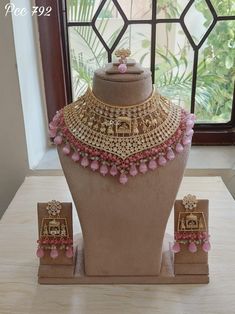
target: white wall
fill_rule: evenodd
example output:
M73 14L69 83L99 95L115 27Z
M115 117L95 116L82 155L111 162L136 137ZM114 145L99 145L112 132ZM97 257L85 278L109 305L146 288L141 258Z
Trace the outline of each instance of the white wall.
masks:
M23 181L27 172L28 168L27 154L23 118L16 62L14 46L12 24L11 16L5 17L4 14L4 5L10 1L4 0L0 1L0 217L8 205L17 190Z
M40 69L38 61L38 48L37 44L38 39L34 30L34 21L31 14L32 4L30 0L11 0L11 3L18 8L24 8L29 12L23 16L16 16L12 14L14 36L17 62L23 111L25 127L27 146L29 163L29 167L32 169L36 167L46 152L47 146L46 122L44 106L44 100L42 92L40 77Z

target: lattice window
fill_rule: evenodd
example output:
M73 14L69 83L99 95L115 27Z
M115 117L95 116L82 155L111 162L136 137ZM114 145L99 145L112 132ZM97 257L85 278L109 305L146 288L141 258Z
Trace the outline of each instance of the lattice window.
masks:
M64 22L68 56L67 60L70 85L70 99L75 99L84 92L88 84L91 84L94 70L111 61L116 48L123 47L131 49L133 57L140 62L143 66L150 67L154 84L162 94L170 97L176 103L196 113L199 124L227 124L231 123L234 101L235 57L235 1L223 0L179 0L175 1L165 0L148 1L134 0L66 0L64 4L63 16Z

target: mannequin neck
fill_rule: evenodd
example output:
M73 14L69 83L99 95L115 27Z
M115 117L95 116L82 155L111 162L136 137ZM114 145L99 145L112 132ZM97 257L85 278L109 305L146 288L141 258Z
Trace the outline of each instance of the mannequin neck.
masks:
M141 74L107 74L102 69L95 72L93 80L93 92L98 99L105 103L116 105L121 105L125 106L138 104L143 102L151 96L152 92L152 87L151 74L147 69Z

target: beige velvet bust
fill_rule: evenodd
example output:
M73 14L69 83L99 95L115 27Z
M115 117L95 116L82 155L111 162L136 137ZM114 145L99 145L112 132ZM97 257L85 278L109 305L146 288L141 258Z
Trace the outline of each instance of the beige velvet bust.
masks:
M110 176L102 177L99 173L95 173L88 169L84 169L62 153L62 148L58 146L58 151L63 170L73 198L78 214L82 229L84 242L84 259L86 275L115 275L136 275L158 275L160 271L163 239L167 222L182 179L188 157L189 147L164 167L160 167L143 175L140 174L130 179L126 185L121 185L116 178ZM152 94L151 72L146 69L140 74L106 74L104 68L95 72L93 83L93 91L96 97L107 103L118 105L130 105L142 102Z

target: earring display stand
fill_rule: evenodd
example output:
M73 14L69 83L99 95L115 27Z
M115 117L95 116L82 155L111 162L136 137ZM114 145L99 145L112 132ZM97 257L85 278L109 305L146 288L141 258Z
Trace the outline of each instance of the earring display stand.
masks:
M197 250L194 254L188 251L187 245L183 244L181 248L180 252L176 253L174 259L174 272L176 275L187 274L192 274L197 275L201 274L207 275L209 274L208 257L208 253L202 250L202 245L197 246ZM196 208L191 214L197 213L203 217L207 233L208 231L208 212L209 200L198 200ZM181 201L177 200L174 207L174 215L175 231L177 231L180 223L179 219L179 215L185 212L185 209Z
M50 215L49 216L47 206L54 201L47 203L39 203L37 208L38 212L38 235L40 240L42 235L50 240L55 239L59 239L62 231L64 228L64 235L68 238L73 239L72 211L72 203L58 203L61 207L59 215L55 214ZM74 272L74 268L76 259L76 245L75 247L73 257L69 258L66 255L66 249L58 249L58 258L51 258L50 254L51 250L49 249L44 249L44 256L40 258L40 262L38 274L39 277L57 276L60 277L69 277L73 276ZM57 249L59 244L56 244ZM50 247L51 245L49 242L48 244ZM56 235L60 233L60 236ZM56 234L54 236L50 234Z
M87 276L85 271L84 262L84 252L83 239L81 234L74 235L74 248L75 256L72 260L71 258L72 264L68 265L51 265L40 265L38 275L38 282L41 284L118 284L205 284L209 282L208 267L208 253L204 252L200 249L195 253L188 252L184 247L181 252L175 254L171 252L171 247L174 240L172 236L165 234L162 251L162 261L160 274L155 276ZM208 200L199 200L198 203L197 209L204 212L206 222L208 227ZM175 201L175 221L177 220L178 214L182 210L182 201ZM175 228L177 227L175 222Z

